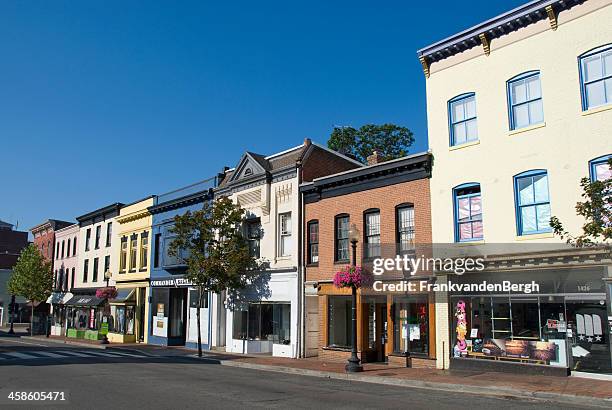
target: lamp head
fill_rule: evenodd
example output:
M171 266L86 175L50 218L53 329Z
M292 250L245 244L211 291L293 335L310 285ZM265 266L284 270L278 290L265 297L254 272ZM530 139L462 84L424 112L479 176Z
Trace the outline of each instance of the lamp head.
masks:
M355 223L350 224L349 235L349 239L351 243L356 243L359 241L360 237L360 232L358 228Z

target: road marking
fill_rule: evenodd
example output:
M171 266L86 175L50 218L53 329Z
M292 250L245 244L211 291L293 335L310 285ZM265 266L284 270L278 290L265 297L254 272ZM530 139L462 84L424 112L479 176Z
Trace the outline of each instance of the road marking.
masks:
M21 359L32 359L37 357L35 356L17 352L5 352L4 355L6 355Z
M69 350L71 351L62 351L62 353L68 355L78 357L86 357L90 358L95 356L89 354L85 354L80 352Z
M142 358L147 357L147 356L139 354L134 354L130 353L113 351L112 354L114 354L124 356Z
M42 351L34 351L36 352L31 352L38 355L42 355L47 357L56 358L65 358L67 357L63 355L50 352Z
M16 340L15 339L17 338L10 338L9 340L5 340L0 338L0 342L11 343L16 343L28 345L39 346L44 347L48 347L47 345L36 343L27 342Z
M92 351L87 353L94 356L111 357L118 358L122 357L122 356L115 354L103 352L94 352Z

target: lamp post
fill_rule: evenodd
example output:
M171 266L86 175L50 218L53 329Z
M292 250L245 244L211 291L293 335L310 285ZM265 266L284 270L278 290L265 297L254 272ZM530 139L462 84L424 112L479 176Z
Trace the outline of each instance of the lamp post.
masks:
M16 301L15 295L11 295L11 300L9 312L10 316L10 330L9 328L8 334L14 335L12 334L16 333L14 331L14 319L16 308Z
M362 372L363 368L357 354L357 290L354 284L351 288L352 294L352 324L351 328L352 334L352 344L351 355L345 368L347 372ZM351 244L352 252L352 266L357 267L357 259L356 255L357 245L360 236L360 232L354 222L349 229L349 240Z
M112 276L112 274L110 270L106 270L104 274L104 278L106 281L106 287L109 287L109 283L110 279Z
M104 273L104 278L106 281L106 286L108 289L110 279L112 276L112 274L110 270L106 270ZM109 339L108 341L107 333L105 333L101 341L101 344L109 344ZM108 318L106 323L108 324ZM108 326L106 331L108 332ZM106 301L108 307L108 300L107 302Z

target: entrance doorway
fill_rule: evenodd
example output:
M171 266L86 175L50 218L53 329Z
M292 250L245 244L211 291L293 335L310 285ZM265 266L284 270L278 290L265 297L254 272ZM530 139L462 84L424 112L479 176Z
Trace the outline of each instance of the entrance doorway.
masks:
M568 328L572 328L571 335L568 339L571 345L572 365L572 370L588 372L608 373L612 373L610 346L609 335L607 331L607 317L605 299L581 300L567 300L566 302L566 310L568 318Z
M184 346L186 338L186 325L187 303L187 288L170 288L169 303L169 324L168 345Z
M388 324L387 319L388 314L387 309L386 296L379 298L367 298L364 303L364 312L367 319L366 327L367 331L366 349L363 349L365 356L365 362L387 362L387 352L386 352Z
M146 289L147 288L138 288L138 296L137 300L138 306L138 342L144 342L144 337L145 319Z

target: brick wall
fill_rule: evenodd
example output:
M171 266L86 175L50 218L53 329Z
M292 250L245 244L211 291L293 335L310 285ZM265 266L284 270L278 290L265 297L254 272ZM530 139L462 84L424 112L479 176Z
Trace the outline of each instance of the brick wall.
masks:
M341 172L359 167L359 165L340 156L315 146L313 150L305 160L302 172L302 182L309 182L317 178Z

